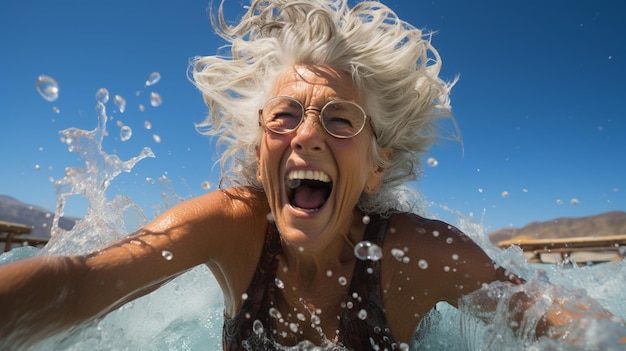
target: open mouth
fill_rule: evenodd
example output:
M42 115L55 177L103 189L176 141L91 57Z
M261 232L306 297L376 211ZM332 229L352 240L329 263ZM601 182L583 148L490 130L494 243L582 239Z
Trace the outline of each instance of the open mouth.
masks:
M332 191L332 183L329 176L325 173L320 171L306 170L297 170L289 172L287 176L287 197L289 202L292 207L308 212L315 212L322 208L326 202Z

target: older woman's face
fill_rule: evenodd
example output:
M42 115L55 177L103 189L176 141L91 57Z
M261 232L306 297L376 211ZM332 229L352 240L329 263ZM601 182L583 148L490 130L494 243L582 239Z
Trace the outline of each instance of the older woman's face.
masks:
M287 134L278 134L265 130L258 152L259 180L263 185L274 217L284 239L302 248L323 247L339 234L348 234L359 197L364 191L373 192L377 190L382 172L374 163L371 144L372 132L369 125L359 134L352 138L340 139L329 135L322 126L318 117L320 109L331 100L348 100L364 106L358 93L353 87L350 77L327 67L313 66L295 66L286 70L278 77L270 96L289 96L299 101L305 108L313 107L318 110L307 110L305 121L294 131Z

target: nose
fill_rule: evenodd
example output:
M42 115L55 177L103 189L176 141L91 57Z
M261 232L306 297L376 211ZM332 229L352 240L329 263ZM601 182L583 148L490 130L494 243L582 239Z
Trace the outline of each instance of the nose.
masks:
M291 141L292 149L306 153L313 153L323 151L325 147L324 139L325 135L324 131L319 119L319 110L311 108L307 108L305 111L304 119L298 128L296 129L295 134ZM317 114L312 112L317 110Z

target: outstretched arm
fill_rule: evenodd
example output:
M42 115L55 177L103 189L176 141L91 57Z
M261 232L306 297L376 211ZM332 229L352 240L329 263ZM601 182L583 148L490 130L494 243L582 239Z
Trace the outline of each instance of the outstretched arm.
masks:
M199 264L211 261L220 262L228 253L233 242L247 220L234 221L248 205L240 205L248 200L256 201L250 192L230 190L214 192L185 202L168 211L139 231L91 254L76 256L40 256L0 266L0 344L16 346L26 342L35 342L52 334L88 320L102 316L126 302L150 292L179 274Z

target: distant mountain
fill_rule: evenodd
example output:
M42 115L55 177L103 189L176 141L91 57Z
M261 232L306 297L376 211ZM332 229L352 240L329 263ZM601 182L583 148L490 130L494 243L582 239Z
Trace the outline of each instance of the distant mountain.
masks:
M558 218L553 220L542 222L533 222L520 229L501 229L489 234L490 241L495 244L498 242L522 235L535 239L572 237L593 236L622 235L626 235L626 212L618 211L614 211L592 216L577 218Z
M4 195L0 195L0 221L5 221L18 223L26 225L32 228L30 235L37 237L46 238L50 238L50 230L55 213L43 208L27 204L9 196ZM71 217L61 217L59 221L59 226L66 230L71 229L79 219Z

